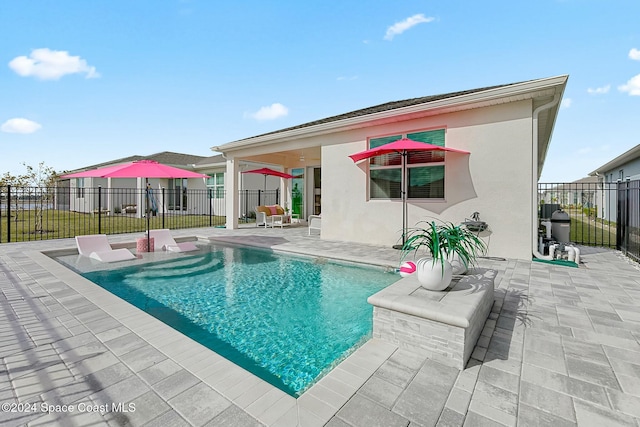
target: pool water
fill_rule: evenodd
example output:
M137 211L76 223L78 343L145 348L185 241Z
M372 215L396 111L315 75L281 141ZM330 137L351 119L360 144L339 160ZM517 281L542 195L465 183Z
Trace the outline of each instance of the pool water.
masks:
M397 275L379 269L329 262L325 260L282 255L260 249L212 244L210 249L193 256L178 253L174 259L113 270L81 273L87 278L289 394L297 397L370 337L372 329L372 308L366 301L368 297L399 279Z

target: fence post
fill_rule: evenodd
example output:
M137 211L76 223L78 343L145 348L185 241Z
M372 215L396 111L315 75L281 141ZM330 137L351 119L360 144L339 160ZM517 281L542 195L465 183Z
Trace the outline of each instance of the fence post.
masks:
M623 231L624 225L622 211L623 207L622 187L621 189L622 182L618 179L616 187L617 200L616 219L616 249L621 250L623 238Z
M630 247L630 237L629 235L631 227L630 228L631 223L630 216L630 179L628 176L625 183L625 205L626 210L625 215L625 236L624 240L625 244L624 252L626 256Z
M260 206L261 204L261 190L258 189L258 201L257 206Z
M280 200L279 197L280 193L279 189L280 188L276 189L276 204L278 205L280 204Z
M102 234L101 227L101 213L102 209L101 200L101 186L98 186L98 234Z
M8 185L7 188L7 242L11 243L11 185Z
M212 189L210 188L209 187L208 192L209 218L209 225L211 228L212 224Z
M246 224L248 221L248 216L249 194L249 190L247 189L245 189L245 195L244 214L244 218Z
M166 212L165 205L166 207L165 200L165 189L163 186L162 188L161 194L162 198L162 229L165 229L165 210Z

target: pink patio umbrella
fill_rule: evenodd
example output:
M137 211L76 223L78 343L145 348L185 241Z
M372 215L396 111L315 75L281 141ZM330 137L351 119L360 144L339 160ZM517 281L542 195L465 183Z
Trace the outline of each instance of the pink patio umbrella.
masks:
M174 167L162 164L153 160L140 160L121 164L122 165L109 166L61 176L62 179L73 178L87 178L91 177L96 178L156 178L207 178L207 175ZM149 234L149 199L150 195L148 186L147 185L146 194L147 242L147 248L149 248L150 237Z
M407 156L411 153L437 151L460 153L461 154L471 154L467 151L430 144L412 140L407 138L403 138L398 140L348 156L356 163L366 159L387 154L397 153L402 156L402 186L401 190L403 207L402 244L392 246L396 249L402 249L406 241L406 232L407 188L407 176L406 172Z
M264 184L264 189L266 192L266 180L267 176L274 176L283 178L288 179L292 178L295 176L285 173L281 172L268 168L265 167L263 168L251 170L241 172L246 173L263 174L265 183Z

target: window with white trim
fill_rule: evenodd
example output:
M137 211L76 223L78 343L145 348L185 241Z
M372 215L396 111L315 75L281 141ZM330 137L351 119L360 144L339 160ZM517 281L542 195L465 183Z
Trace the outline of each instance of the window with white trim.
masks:
M444 199L445 153L441 151L411 152L407 157L407 199ZM402 155L395 153L370 158L370 199L402 199ZM369 148L374 148L400 139L405 137L415 141L427 143L444 147L445 129L403 134L371 139L369 141Z
M76 178L76 198L84 198L85 196L85 187L84 178Z
M212 197L215 199L224 199L224 172L219 173L212 173L208 174L208 179L207 177L206 183L207 189L211 189Z

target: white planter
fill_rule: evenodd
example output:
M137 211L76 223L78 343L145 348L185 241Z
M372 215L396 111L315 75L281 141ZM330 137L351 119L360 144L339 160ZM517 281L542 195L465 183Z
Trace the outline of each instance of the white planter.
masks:
M448 256L448 260L450 263L453 269L452 274L457 275L462 275L467 273L468 269L462 261L457 253L453 253Z
M440 291L446 289L450 284L452 277L452 265L446 260L444 260L444 271L443 269L443 265L439 260L434 263L433 259L429 258L422 258L416 261L416 272L419 283L425 288L434 291Z

